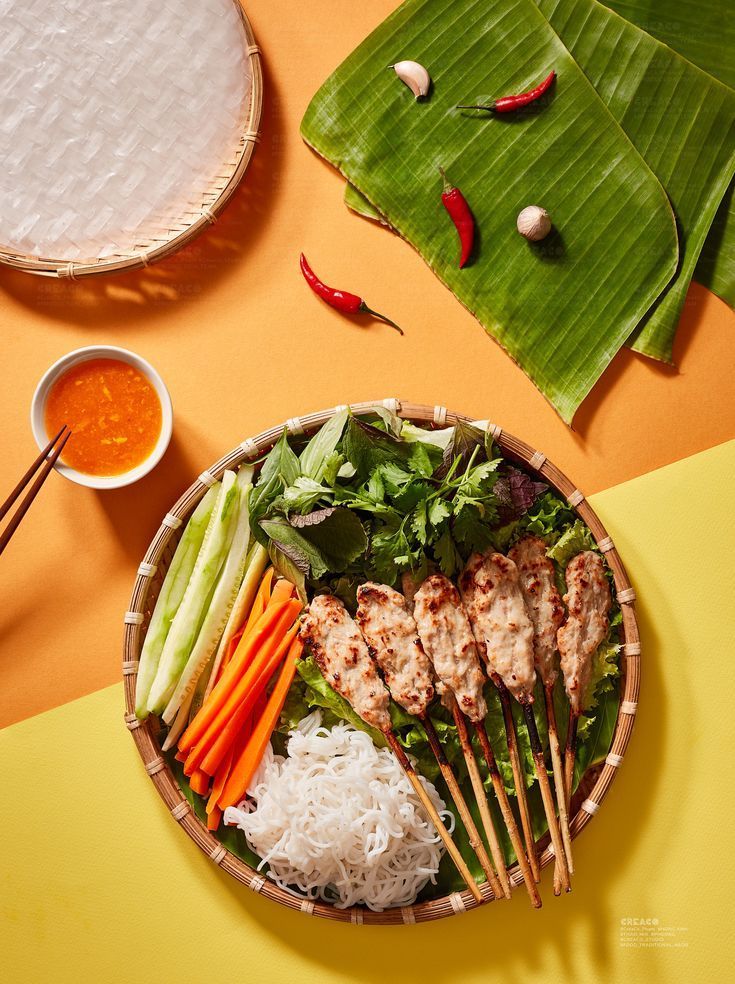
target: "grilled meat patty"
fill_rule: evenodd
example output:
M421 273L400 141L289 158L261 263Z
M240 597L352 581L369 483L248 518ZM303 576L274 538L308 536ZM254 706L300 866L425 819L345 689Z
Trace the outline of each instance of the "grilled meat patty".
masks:
M403 595L389 586L367 581L357 589L358 606L356 619L371 654L378 663L393 698L410 714L421 715L426 711L435 693L430 664L419 639L417 627Z
M556 586L554 565L546 553L546 544L539 537L528 535L523 537L513 546L508 555L518 569L520 584L527 610L532 624L535 667L545 686L553 686L558 673L556 656L557 650L557 632L564 619L565 614L561 596Z
M511 693L518 699L533 694L535 679L533 644L534 633L521 590L518 570L514 562L500 553L490 552L472 555L460 577L459 584L461 594L480 653L486 660L488 675L497 674Z
M310 650L327 682L348 701L358 715L368 724L383 732L390 730L389 694L379 676L359 628L340 600L332 595L315 595L309 606L300 630L300 638Z
M424 580L414 597L414 616L423 648L433 665L442 687L448 688L455 696L461 710L473 721L483 721L488 711L483 695L485 676L481 668L477 647L468 618L457 589L443 574L433 574Z
M609 628L609 614L612 602L609 584L605 572L604 560L597 552L585 551L572 558L566 569L567 592L563 598L568 612L566 621L559 629L557 635L561 669L567 694L574 712L580 715L586 707L594 654L606 636Z

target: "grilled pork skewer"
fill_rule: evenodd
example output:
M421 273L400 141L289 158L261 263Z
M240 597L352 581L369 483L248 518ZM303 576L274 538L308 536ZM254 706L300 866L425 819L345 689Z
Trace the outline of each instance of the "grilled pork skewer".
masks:
M521 705L528 730L535 768L554 851L560 865L562 887L570 891L569 874L553 798L533 712L535 677L533 650L533 629L526 610L516 565L502 554L490 552L484 555L474 554L460 577L460 587L478 646L486 661L488 673L499 691L512 761L515 752L518 777L513 772L520 801L528 812L524 778L518 757L517 744L509 697L509 691ZM529 815L527 821L531 840L535 849Z
M499 843L489 808L485 790L468 734L466 715L484 737L489 750L488 765L496 795L532 904L538 908L541 902L508 799L483 724L487 711L483 693L484 679L472 630L458 592L453 583L441 574L434 574L425 580L415 596L414 615L424 650L431 660L443 691L442 698L452 711L464 756L497 872L505 892L509 896L510 886L503 853Z
M456 719L459 713L456 697L469 708L476 708L483 718L487 711L482 691L484 681L470 627L454 585L442 575L436 574L426 579L414 596L414 618L421 643L439 681L437 687L443 701L453 712ZM482 783L480 778L480 797L473 781L473 787L500 885L506 898L510 898L511 892L504 857L491 817ZM473 756L472 760L479 779L479 771Z
M353 708L366 723L383 734L432 822L435 826L449 854L476 901L482 902L482 896L461 854L458 850L393 730L389 713L389 695L378 675L377 670L358 627L339 599L330 595L317 595L310 604L300 630L301 639L309 648L324 678Z
M560 658L560 665L566 691L570 704L570 711L566 742L564 786L568 814L571 797L576 750L576 741L578 722L588 700L594 654L606 636L609 628L609 614L612 602L609 584L605 574L604 560L597 552L585 551L572 558L566 569L567 592L563 598L567 608L567 618L556 634Z
M424 727L432 750L467 832L469 840L496 898L502 897L505 893L491 863L461 790L448 762L428 713L428 707L435 694L430 663L419 639L416 624L408 609L406 599L397 591L385 585L368 582L357 589L358 606L356 618L370 653L382 671L393 698L409 713L418 717Z
M557 641L557 632L564 619L564 610L561 597L556 586L554 566L546 554L546 544L539 537L528 535L521 538L507 554L518 568L520 585L533 629L534 666L543 684L549 741L561 831L569 872L573 873L572 849L565 790L564 773L554 706L553 693L558 671L556 663Z
M525 779L518 750L517 737L508 694L498 673L494 672L489 662L483 632L479 624L481 604L481 593L476 582L476 575L480 570L483 559L480 555L473 555L460 578L459 586L462 597L477 643L479 652L486 660L488 674L499 692L517 801L520 813L526 850L535 882L540 882L540 873L526 792Z

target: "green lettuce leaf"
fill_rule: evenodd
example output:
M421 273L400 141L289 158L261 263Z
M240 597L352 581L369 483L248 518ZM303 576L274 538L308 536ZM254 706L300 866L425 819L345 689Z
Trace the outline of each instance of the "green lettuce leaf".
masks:
M596 544L590 531L581 520L576 520L568 530L562 534L553 546L547 551L547 555L564 569L574 555L584 551L596 550Z

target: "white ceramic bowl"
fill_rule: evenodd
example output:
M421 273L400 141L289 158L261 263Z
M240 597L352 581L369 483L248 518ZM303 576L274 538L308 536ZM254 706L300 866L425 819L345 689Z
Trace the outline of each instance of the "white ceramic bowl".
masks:
M113 345L95 345L77 349L62 357L47 370L36 387L31 406L31 425L34 436L40 450L46 446L53 435L47 433L45 421L45 405L49 391L59 375L73 366L85 361L99 358L116 359L130 364L145 376L153 387L160 401L162 413L161 433L151 454L141 464L126 472L111 476L90 475L78 471L59 461L54 465L57 471L75 483L95 489L115 489L134 483L149 473L160 461L170 442L173 428L173 411L170 395L161 377L151 364L131 351Z

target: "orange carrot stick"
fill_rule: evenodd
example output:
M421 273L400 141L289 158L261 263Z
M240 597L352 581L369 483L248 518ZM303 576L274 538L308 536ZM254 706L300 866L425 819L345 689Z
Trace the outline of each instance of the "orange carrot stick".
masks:
M206 806L206 811L208 815L216 808L217 800L221 794L224 787L232 765L235 746L233 745L226 755L214 778L212 786L212 790Z
M286 605L270 634L263 642L246 671L233 685L221 708L217 711L204 733L190 750L183 770L198 768L225 725L241 707L246 700L247 705L251 710L254 700L263 689L283 656L274 661L274 655L278 649L285 634L292 625L300 610L301 606L298 601ZM238 728L244 721L244 715L240 714ZM215 694L214 690L210 698Z
M259 694L263 692L268 682L284 657L277 651L272 653L267 661L255 668L257 674L249 678L248 689L240 702L229 711L229 703L204 736L190 752L184 765L184 771L187 776L201 767L212 777L219 766L220 762L210 766L216 759L210 758L205 769L204 764L205 760L220 738L225 725L235 719L239 731L252 716L252 708ZM215 754L219 760L225 742L221 741L217 746Z
M271 589L274 573L272 565L265 571L252 605L251 611L245 624L245 631L247 632L257 619L265 610L270 599L271 595Z
M293 642L276 684L263 714L255 727L253 734L245 749L234 763L224 789L218 800L218 805L223 808L237 803L242 799L262 759L266 747L277 723L296 670L296 662L300 658L303 646L297 637Z
M268 699L268 694L264 690L256 701L253 709L252 722L252 729L253 731L262 715L267 705Z
M284 611L289 607L287 603L283 605L272 605L260 618L247 639L242 641L231 661L200 710L181 737L178 747L181 752L188 752L202 736L217 713L221 709L235 682L242 672L243 667L268 636Z
M294 585L282 577L276 583L274 587L267 607L286 601L293 597Z
M229 641L225 651L217 654L205 695L205 700L220 678L225 668L230 661L242 636L246 635L266 609L270 594L270 587L273 576L273 568L269 567L267 571L262 576L247 616Z
M220 677L224 669L230 661L241 639L247 638L252 628L271 603L276 604L289 599L293 596L293 585L283 579L278 582L283 585L273 601L271 594L270 587L273 577L273 570L271 566L264 576L247 621L231 639L218 671L218 678Z
M210 776L198 769L193 771L190 777L189 784L192 790L202 796L208 792L210 783Z
M223 717L221 729L214 742L201 763L201 769L209 775L214 775L225 755L245 723L252 714L253 708L258 697L264 690L271 677L286 656L299 628L298 623L294 623L288 631L267 663L257 681L245 694L241 704L227 718ZM220 717L214 723L219 723Z
M281 578L278 583L282 587L272 596L270 592L270 582L273 576L273 568L269 568L261 585L267 584L267 589L259 600L261 605L253 618L254 609L251 609L251 613L246 624L237 632L231 641L224 662L224 666L231 659L241 639L247 638L253 626L271 604L280 604L291 599L294 592L293 585Z
M218 770L213 782L212 789L205 809L208 814L217 809L217 801L223 790L235 759L240 755L246 746L252 733L252 721L248 721L245 727L241 730Z
M196 747L190 751L186 757L183 767L183 771L186 776L190 777L197 771L198 765L196 758Z
M220 808L215 806L212 811L213 812L207 814L207 829L211 831L216 831L218 828L222 818L223 812Z

